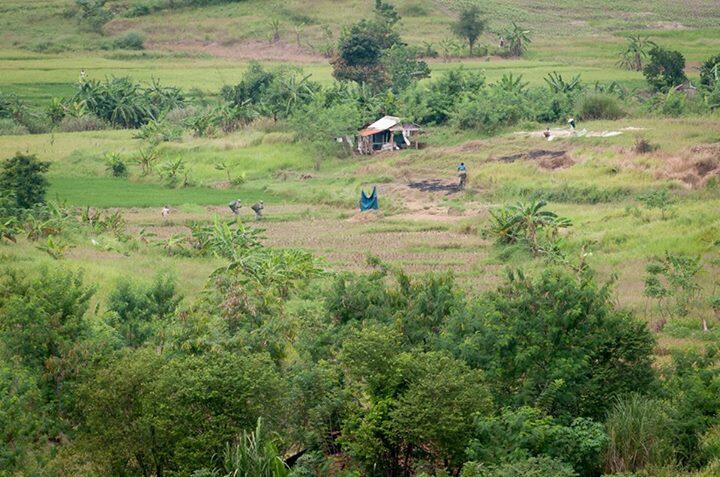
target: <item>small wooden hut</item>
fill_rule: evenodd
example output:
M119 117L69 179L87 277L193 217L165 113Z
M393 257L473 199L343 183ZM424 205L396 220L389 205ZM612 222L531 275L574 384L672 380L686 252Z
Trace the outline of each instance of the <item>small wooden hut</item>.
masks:
M361 154L372 154L379 151L387 151L403 149L410 147L418 148L418 139L420 127L415 124L402 122L400 118L392 116L385 116L380 119L360 130L358 134L358 152Z

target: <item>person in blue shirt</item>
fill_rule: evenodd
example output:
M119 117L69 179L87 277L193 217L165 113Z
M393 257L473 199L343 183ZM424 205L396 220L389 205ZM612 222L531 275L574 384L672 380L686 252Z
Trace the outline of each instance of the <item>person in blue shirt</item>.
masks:
M460 179L459 186L460 188L464 188L467 178L467 169L464 163L465 162L461 162L457 169L458 171L459 181Z

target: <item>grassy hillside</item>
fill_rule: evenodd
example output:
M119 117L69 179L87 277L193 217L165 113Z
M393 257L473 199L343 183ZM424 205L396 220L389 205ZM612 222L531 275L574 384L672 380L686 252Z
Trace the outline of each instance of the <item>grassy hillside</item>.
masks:
M341 29L353 21L372 14L372 0L342 0L283 1L249 0L195 8L190 7L160 10L141 16L127 16L138 5L160 5L160 1L146 0L109 1L108 9L116 14L100 31L91 31L86 22L78 19L75 4L72 0L60 0L24 2L9 0L0 5L0 91L15 93L36 104L45 103L52 98L69 95L81 69L85 69L90 77L100 79L110 75L130 75L139 80L161 79L164 83L214 93L223 85L235 82L251 59L268 63L289 62L299 64L319 82L328 83L332 79L328 59L321 54L324 46L335 41ZM549 72L556 71L569 77L580 72L585 82L619 82L632 87L642 85L642 74L616 69L618 55L627 35L639 33L651 36L658 44L680 50L688 59L688 74L695 77L699 61L720 50L720 12L713 1L672 2L651 2L638 12L633 2L594 2L592 6L577 2L540 2L495 1L482 3L483 12L489 22L488 29L478 43L494 50L501 31L514 20L529 29L533 41L525 58L521 60L506 60L494 57L470 59L430 60L435 75L459 60L470 69L483 69L491 81L508 72L519 73L532 84L540 83ZM395 2L402 17L399 29L407 42L422 48L430 47L442 55L450 40L459 45L449 29L461 2L449 0L402 0ZM113 41L129 32L139 32L145 39L145 51L105 50ZM270 42L274 21L278 22L280 41Z

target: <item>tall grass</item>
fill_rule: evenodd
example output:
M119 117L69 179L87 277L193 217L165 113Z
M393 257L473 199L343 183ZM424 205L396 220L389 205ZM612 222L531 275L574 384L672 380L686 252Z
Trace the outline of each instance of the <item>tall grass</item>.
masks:
M609 473L634 472L641 470L649 466L661 466L672 462L671 425L665 405L660 401L634 394L616 402L606 421L606 427L610 441L606 456L606 469Z

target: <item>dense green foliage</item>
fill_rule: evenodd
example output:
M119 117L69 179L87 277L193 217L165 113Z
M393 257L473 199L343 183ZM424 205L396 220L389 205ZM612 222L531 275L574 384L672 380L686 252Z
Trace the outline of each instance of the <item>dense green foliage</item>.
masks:
M700 83L709 88L714 88L720 80L720 54L707 59L700 67Z
M81 104L87 111L112 124L122 127L139 127L158 117L163 113L184 104L184 98L181 92L176 88L161 86L158 82L154 82L149 87L145 88L127 77L113 77L101 82L84 80L79 83L75 94L70 102Z
M669 50L656 46L649 51L649 60L643 69L643 74L650 85L657 91L666 92L672 88L681 84L687 80L684 70L685 66L685 58L680 52Z
M3 162L0 172L0 196L7 202L1 205L21 209L27 209L44 202L48 182L45 175L50 166L49 162L41 161L34 155L23 154L19 153Z

